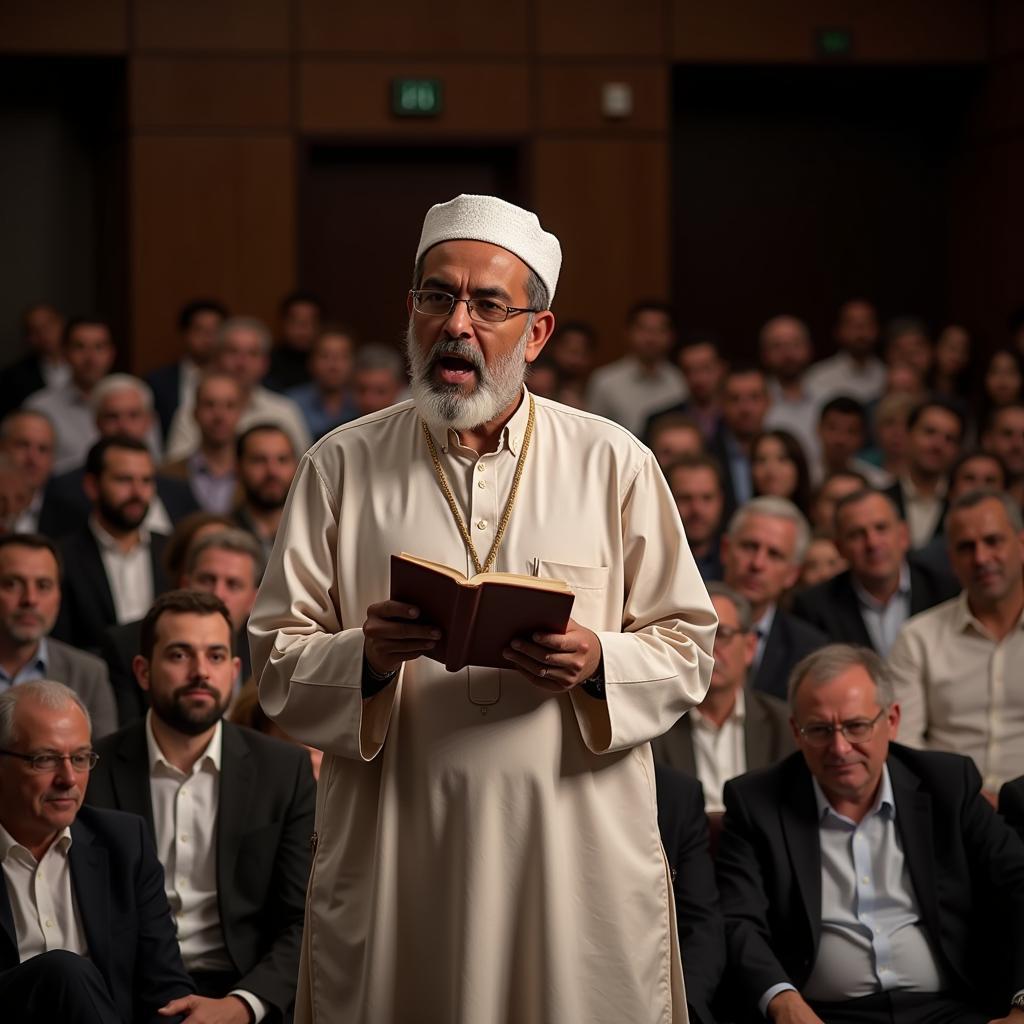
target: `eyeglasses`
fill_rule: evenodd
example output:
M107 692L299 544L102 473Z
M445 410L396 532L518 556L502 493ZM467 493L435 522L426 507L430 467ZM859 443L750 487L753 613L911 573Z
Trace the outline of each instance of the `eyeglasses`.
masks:
M537 313L541 310L508 306L495 300L486 298L474 299L459 299L445 292L429 290L411 290L414 310L422 314L432 316L450 316L457 303L465 303L470 317L476 321L488 323L501 323L513 316L525 313Z
M853 719L839 723L838 725L818 723L800 727L798 731L811 746L824 747L830 744L835 733L839 732L849 743L857 743L866 741L871 737L878 721L887 710L883 707L873 719Z
M734 627L719 625L715 637L716 644L720 641L727 644L738 636L744 635L749 631L738 627Z
M0 750L0 755L14 757L24 761L29 764L31 770L42 773L55 771L59 769L65 761L70 761L73 769L79 772L91 771L99 761L99 755L94 751L81 751L66 755L51 753L25 754L7 750Z

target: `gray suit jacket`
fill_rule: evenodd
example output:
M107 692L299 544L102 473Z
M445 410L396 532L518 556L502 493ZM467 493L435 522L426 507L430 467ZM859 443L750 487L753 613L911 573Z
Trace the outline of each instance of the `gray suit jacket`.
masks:
M747 688L745 692L745 705L744 742L747 771L765 768L775 764L795 749L789 724L789 710L782 701L768 694ZM697 775L692 735L692 723L689 715L683 715L668 732L652 741L653 756L659 762L693 776Z
M117 730L118 724L115 702L106 664L101 658L75 648L51 637L47 637L48 661L47 675L49 679L63 683L75 692L88 709L92 722L92 739L96 740Z

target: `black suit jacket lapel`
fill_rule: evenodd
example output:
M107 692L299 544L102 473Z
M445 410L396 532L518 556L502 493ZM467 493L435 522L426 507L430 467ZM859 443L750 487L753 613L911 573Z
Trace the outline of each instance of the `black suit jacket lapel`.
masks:
M151 837L155 843L155 827L150 782L149 759L144 719L125 732L114 754L115 763L111 770L111 780L118 809L139 815L145 819Z
M111 981L110 967L111 939L109 922L110 904L110 882L107 850L92 843L92 833L83 823L76 821L71 827L72 842L69 852L71 878L90 957L107 981Z
M168 582L164 568L163 555L167 540L166 536L159 534L151 534L150 543L150 553L154 595L159 595L168 589Z
M112 590L102 559L99 546L90 528L86 527L82 534L81 554L85 563L82 573L74 572L75 575L96 585L89 588L93 593L98 606L98 617L105 622L117 622ZM74 567L69 567L73 571Z
M216 849L217 892L222 924L229 919L224 910L231 904L236 860L240 852L256 779L255 765L240 729L225 721L223 728ZM225 927L224 935L229 954L231 954L231 936Z
M773 763L771 744L773 739L771 724L761 702L755 693L748 691L744 695L745 701L744 744L746 763L746 770L750 771L766 767Z
M783 613L777 607L771 628L766 639L754 683L754 688L785 699L786 680L778 678L780 674L779 670L786 660L786 651L789 640L784 627Z
M797 888L801 895L812 940L812 963L818 947L821 917L821 861L819 829L816 814L816 805L810 775L801 759L794 766L793 778L787 789L787 797L779 809L783 838L786 844Z
M837 578L834 608L844 621L843 635L845 642L856 643L874 650L874 646L864 620L859 600L854 589L848 569Z
M5 875L0 870L0 971L12 968L18 965L20 961L17 943L17 938L10 901L7 892Z
M916 615L930 608L934 602L934 596L931 581L928 575L912 562L909 563L911 587L910 598L910 616Z

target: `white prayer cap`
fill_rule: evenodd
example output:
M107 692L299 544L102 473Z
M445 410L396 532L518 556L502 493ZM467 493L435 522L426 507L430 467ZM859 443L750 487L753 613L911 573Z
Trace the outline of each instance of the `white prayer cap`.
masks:
M558 240L554 235L543 230L535 214L495 197L463 194L448 202L431 207L425 218L416 256L417 261L430 248L442 242L454 240L469 240L487 242L503 248L517 256L535 272L547 289L549 303L553 300L561 264L561 248Z

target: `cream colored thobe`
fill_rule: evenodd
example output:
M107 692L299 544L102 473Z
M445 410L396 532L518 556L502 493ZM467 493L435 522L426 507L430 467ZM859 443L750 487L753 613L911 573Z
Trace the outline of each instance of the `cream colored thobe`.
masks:
M576 592L573 618L599 633L608 701L597 700L578 688L559 696L540 690L515 671L470 668L453 674L426 657L407 663L395 682L367 702L362 697L363 624L368 605L389 598L389 555L405 551L473 573L467 552L439 486L411 401L338 428L313 447L301 462L250 624L253 661L264 709L288 734L325 751L317 797L317 840L310 881L295 1021L354 1024L676 1024L687 1020L669 878L659 838L649 739L667 730L707 689L716 616L688 549L675 505L651 453L626 431L606 420L538 398L534 436L496 569L564 578ZM525 399L505 428L498 451L483 456L460 446L454 433L435 438L439 456L482 559L493 540L523 441L529 404Z

